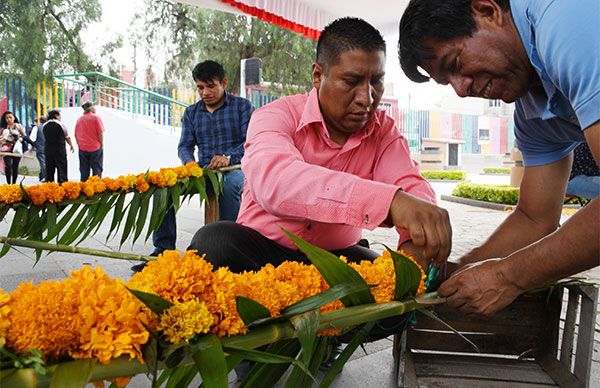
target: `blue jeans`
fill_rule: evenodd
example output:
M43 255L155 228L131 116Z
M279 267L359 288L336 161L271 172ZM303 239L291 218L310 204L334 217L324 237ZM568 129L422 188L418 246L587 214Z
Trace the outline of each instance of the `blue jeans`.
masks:
M79 154L80 170L81 181L84 182L89 178L91 169L92 174L101 177L103 169L103 149L102 148L91 152L83 151L79 150Z
M569 180L566 192L566 194L589 199L593 199L600 195L600 176L592 176L578 175Z
M36 157L38 161L40 167L39 176L39 180L40 182L45 181L46 178L45 155L43 150L36 150Z
M241 170L236 170L228 171L223 173L223 194L219 196L219 214L220 220L236 221L239 210L243 184L244 176ZM153 255L157 255L161 253L165 250L171 250L175 249L177 237L176 218L174 209L169 203L169 208L160 226L153 232L153 242L154 248ZM207 191L212 191L212 185L206 184Z

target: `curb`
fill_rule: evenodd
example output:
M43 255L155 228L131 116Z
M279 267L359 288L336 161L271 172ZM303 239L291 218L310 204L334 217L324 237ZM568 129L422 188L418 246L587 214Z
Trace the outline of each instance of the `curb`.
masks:
M501 211L513 211L517 207L514 205L500 204L472 199L454 196L448 195L441 195L441 199L446 201L464 204L472 206L482 207L484 208Z

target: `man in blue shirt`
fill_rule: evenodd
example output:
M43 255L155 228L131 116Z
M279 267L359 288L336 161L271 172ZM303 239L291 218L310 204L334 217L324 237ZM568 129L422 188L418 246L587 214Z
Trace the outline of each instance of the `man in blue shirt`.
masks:
M600 198L596 198L574 215L558 229L563 201L572 161L572 152L580 142L588 142L597 164L600 160L600 2L596 0L580 0L575 3L567 0L411 0L400 22L399 55L403 71L414 82L424 82L430 79L419 71L420 66L439 84L451 84L460 97L470 96L516 102L515 119L515 138L524 158L525 169L517 208L496 230L485 243L462 257L460 264L467 266L455 273L439 287L439 294L448 298L448 304L469 313L491 314L506 306L524 291L600 265Z
M196 65L192 72L201 100L186 108L182 121L182 130L178 148L178 155L183 164L195 161L194 150L198 150L198 162L203 168L216 169L241 163L249 120L254 109L249 101L226 92L227 79L223 67L217 62L208 60ZM223 172L223 193L219 197L219 215L221 220L235 221L239 210L244 177L241 168ZM163 222L153 234L154 251L151 255L156 256L168 249L175 249L176 237L176 222L174 209L171 207L166 214ZM142 270L144 263L131 267L135 271Z

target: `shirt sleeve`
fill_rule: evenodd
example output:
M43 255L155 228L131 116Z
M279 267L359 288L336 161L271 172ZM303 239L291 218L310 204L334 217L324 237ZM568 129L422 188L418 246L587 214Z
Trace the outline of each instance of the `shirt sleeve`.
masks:
M37 140L38 126L39 125L34 125L32 129L29 137L34 143Z
M104 128L102 119L98 116L95 116L97 124L96 126L97 130L96 134L97 133L99 135L105 131L105 128Z
M556 87L567 97L576 114L582 129L589 127L600 119L600 41L599 36L600 14L600 2L596 0L579 0L576 6L569 2L560 1L548 2L545 11L536 24L536 46L548 76Z
M195 161L194 154L194 150L196 146L196 142L194 134L194 123L192 122L191 113L194 108L195 110L195 104L186 109L182 120L182 124L181 135L180 140L178 146L178 155L182 163L183 164Z
M389 182L377 181L361 178L352 174L333 170L306 162L294 142L295 122L291 115L285 108L285 104L272 104L268 110L262 109L254 113L250 121L244 159L242 164L248 187L255 201L268 212L280 218L307 219L325 223L341 224L370 229L376 228L387 218L392 199L399 187ZM410 188L410 180L404 182Z
M243 99L242 107L241 107L239 112L240 116L240 127L239 132L240 136L239 143L236 147L229 152L229 154L231 157L231 164L239 164L244 154L244 146L246 139L249 122L254 109L251 103L247 100Z

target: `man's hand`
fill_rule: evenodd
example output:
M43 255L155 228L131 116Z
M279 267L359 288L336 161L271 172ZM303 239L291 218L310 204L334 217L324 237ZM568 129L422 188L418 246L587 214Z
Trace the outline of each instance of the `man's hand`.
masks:
M206 167L209 169L216 169L228 166L230 163L230 159L224 155L215 155L211 160L208 166Z
M434 265L439 266L445 262L450 254L452 242L452 230L448 214L446 210L430 203L419 199L400 190L395 193L389 212L389 216L394 226L408 230L412 241L415 245L423 248L423 255L426 260L433 260Z
M438 295L447 298L447 305L469 314L480 314L489 316L509 305L519 295L526 290L521 289L509 279L510 272L505 269L505 259L491 259L467 265L455 273L438 287Z
M73 153L74 153L74 148L71 144L70 146L70 152Z

